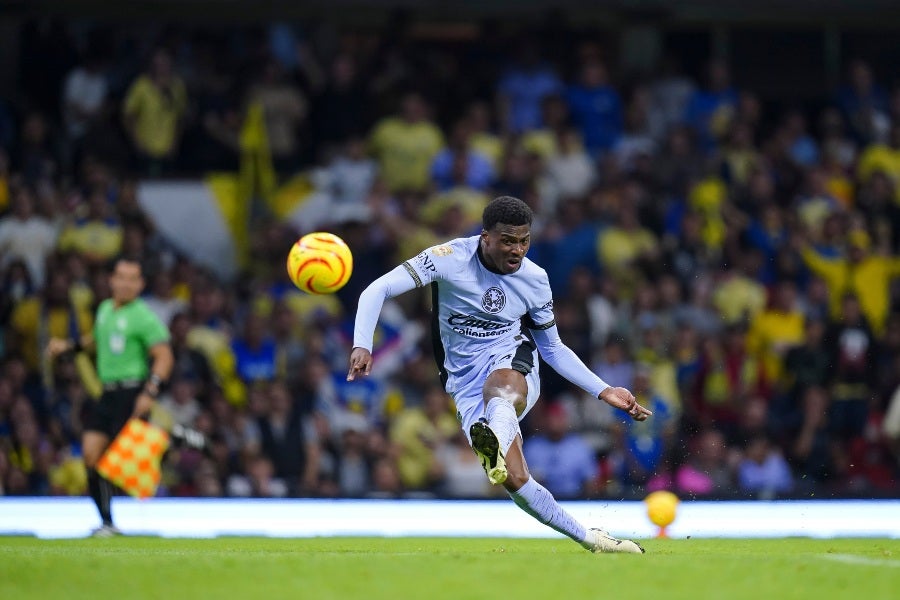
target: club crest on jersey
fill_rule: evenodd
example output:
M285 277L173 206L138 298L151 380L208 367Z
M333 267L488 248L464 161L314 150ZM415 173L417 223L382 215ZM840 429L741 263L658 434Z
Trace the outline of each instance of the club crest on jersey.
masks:
M482 305L485 311L492 314L498 313L505 307L506 299L504 292L499 287L491 287L486 291L482 297Z
M439 257L446 256L452 253L453 251L452 247L445 245L440 245L442 246L437 246L431 249L432 254Z

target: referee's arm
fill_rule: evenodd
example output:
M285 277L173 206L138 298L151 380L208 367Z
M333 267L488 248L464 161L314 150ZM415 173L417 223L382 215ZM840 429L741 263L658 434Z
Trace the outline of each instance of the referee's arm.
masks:
M70 351L91 351L94 347L94 340L93 335L82 335L79 343L72 339L56 338L51 338L47 344L46 351L49 356L53 358Z
M169 379L174 365L174 356L169 341L154 344L148 351L151 361L150 375L144 387L135 404L134 416L140 417L149 414L155 401L159 394L161 385Z

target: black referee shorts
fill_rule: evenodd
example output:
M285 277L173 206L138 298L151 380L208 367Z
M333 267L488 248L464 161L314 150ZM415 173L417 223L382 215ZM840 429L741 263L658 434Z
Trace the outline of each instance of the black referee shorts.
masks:
M142 382L131 385L124 385L120 386L105 384L103 392L98 402L90 403L84 426L85 431L94 431L104 433L111 439L115 438L130 418L135 406L136 400L143 388Z

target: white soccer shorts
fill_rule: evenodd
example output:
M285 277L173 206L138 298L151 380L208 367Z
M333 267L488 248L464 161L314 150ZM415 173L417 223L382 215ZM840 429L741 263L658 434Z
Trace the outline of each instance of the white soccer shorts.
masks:
M527 388L526 409L517 417L520 421L532 408L540 396L540 381L538 365L538 353L533 343L523 336L517 336L520 345L492 355L464 381L455 381L451 394L456 405L457 417L470 444L469 433L470 426L484 416L485 411L484 384L490 374L499 369L512 369L523 373L526 379Z

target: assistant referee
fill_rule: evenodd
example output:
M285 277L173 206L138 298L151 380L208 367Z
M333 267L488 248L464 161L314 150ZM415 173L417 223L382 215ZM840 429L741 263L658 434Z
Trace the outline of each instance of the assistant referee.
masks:
M167 328L139 297L144 287L141 264L134 260L119 257L114 263L110 278L111 298L103 301L97 309L92 337L80 341L55 338L50 340L46 351L53 357L65 352L94 346L96 353L96 365L103 392L98 402L92 404L85 421L82 442L82 454L87 469L89 490L101 516L102 524L92 534L97 537L108 537L122 533L113 524L111 512L111 497L115 487L96 472L96 465L104 451L131 417L147 418L162 385L170 376L174 361Z

